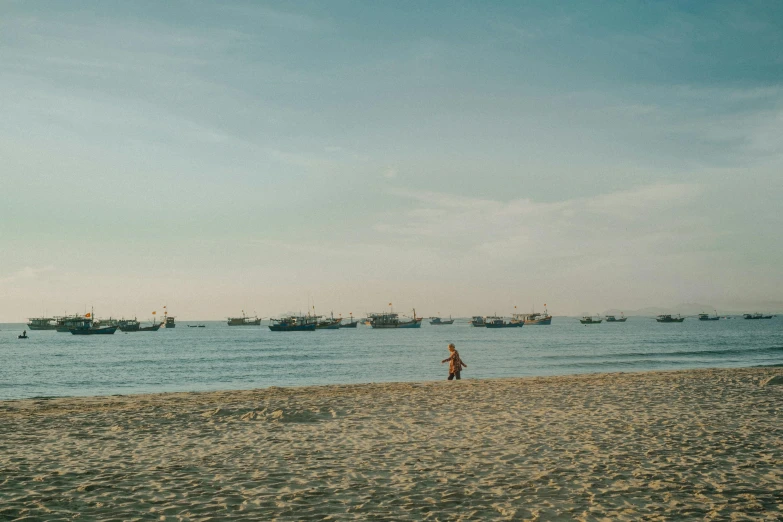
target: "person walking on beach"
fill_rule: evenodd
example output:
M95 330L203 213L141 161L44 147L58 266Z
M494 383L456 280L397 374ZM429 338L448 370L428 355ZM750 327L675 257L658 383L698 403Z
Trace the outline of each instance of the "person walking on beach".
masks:
M461 359L455 347L454 343L449 343L448 348L451 354L448 358L443 360L442 364L448 361L449 363L449 373L448 380L452 380L456 378L456 380L461 380L460 374L462 368L467 366Z

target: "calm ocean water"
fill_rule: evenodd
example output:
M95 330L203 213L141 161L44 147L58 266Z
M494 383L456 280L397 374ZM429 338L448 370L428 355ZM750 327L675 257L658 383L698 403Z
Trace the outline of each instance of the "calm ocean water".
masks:
M448 366L439 364L447 355L447 343L454 342L468 366L462 378L557 375L596 372L637 371L715 367L741 367L783 364L783 317L751 321L736 318L703 323L691 317L681 324L658 324L653 318L631 317L626 323L581 325L577 318L555 317L552 325L505 329L474 328L465 322L443 327L426 324L419 330L373 330L360 324L357 329L282 333L263 327L229 327L223 322L206 322L206 328L188 328L185 320L177 328L152 332L83 337L49 331L28 333L30 340L17 340L25 325L0 324L0 399L61 396L83 396L174 391L195 391L320 384L431 380L446 379Z

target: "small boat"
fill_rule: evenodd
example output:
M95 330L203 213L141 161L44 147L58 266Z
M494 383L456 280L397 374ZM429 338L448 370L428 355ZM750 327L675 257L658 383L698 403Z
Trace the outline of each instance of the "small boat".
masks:
M764 315L760 313L749 314L745 313L747 314L743 314L744 319L754 320L763 319L772 319L774 315Z
M713 316L708 315L710 314L705 313L702 313L698 314L698 320L701 321L717 321L721 318L717 315L717 313Z
M334 319L333 314L329 318L323 317L325 318L317 317L316 329L339 329L343 318Z
M140 330L141 324L136 318L132 319L123 319L125 318L119 320L118 325L119 330L123 332L135 332Z
M135 318L133 319L122 319L118 321L116 325L120 331L128 333L131 332L137 332L158 331L162 327L163 323L157 323L153 320L151 325L142 327L140 322Z
M140 327L137 331L141 332L150 331L157 331L162 327L163 323L154 323L153 321L153 324L149 326Z
M621 317L617 318L616 316L612 315L606 315L605 320L607 323L612 322L623 322L627 321L627 317L625 317L621 312Z
M399 319L399 314L391 312L385 313L378 313L368 314L368 317L371 322L370 326L374 329L409 328L420 328L423 318L419 317L416 317L415 309L413 309L413 317L407 321Z
M591 316L583 316L580 320L581 325L582 324L600 324L603 320L599 318L594 318Z
M168 315L167 306L164 305L164 325L166 329L175 328L176 324L175 323L175 318L174 316L170 316Z
M186 325L190 328L203 328L206 326L204 325Z
M513 314L513 319L522 321L526 325L551 325L552 317L548 312L545 304L545 309L543 313L532 312L528 314Z
M248 317L242 309L242 317L228 317L228 326L257 326L261 324L261 319L256 316L252 317Z
M87 322L92 326L91 314L81 315L76 314L72 315L62 316L55 318L55 331L62 333L68 333L71 329L81 327Z
M18 339L26 339L30 338L26 335L26 331L22 334L18 335Z
M118 328L117 326L110 326L100 327L88 326L90 327L75 328L70 330L70 333L74 335L97 335L101 334L110 335L115 333Z
M432 325L450 325L454 323L454 318L453 320L450 315L448 320L441 319L440 317L432 317L430 321L431 326Z
M350 322L346 323L342 323L342 321L339 325L339 328L356 328L358 324L358 321L353 320L352 312L350 315Z
M507 321L500 317L486 317L486 328L513 328L524 327L524 321L515 320Z
M473 316L470 322L470 324L474 327L486 327L486 318L482 316Z
M656 321L660 323L680 323L684 322L685 318L680 316L675 317L669 314L661 314L656 317Z
M306 315L308 316L291 316L279 319L272 319L273 324L269 325L269 329L272 331L316 331L317 321L315 316Z

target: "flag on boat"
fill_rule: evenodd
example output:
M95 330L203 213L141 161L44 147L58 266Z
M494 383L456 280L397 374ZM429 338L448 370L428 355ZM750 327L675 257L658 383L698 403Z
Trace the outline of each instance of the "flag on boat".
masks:
M91 317L91 313L86 313L85 316L86 318L90 318Z

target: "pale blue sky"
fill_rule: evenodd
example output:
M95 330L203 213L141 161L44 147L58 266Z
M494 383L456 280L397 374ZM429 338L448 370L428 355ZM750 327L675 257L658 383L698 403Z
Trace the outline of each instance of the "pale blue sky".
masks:
M145 316L165 303L180 317L209 319L254 310L265 316L314 304L323 312L363 314L393 302L399 310L460 315L500 313L547 303L555 313L574 314L698 302L733 310L782 309L783 220L778 209L783 196L783 5L778 2L226 2L1 2L0 9L0 322L94 306L102 314Z

